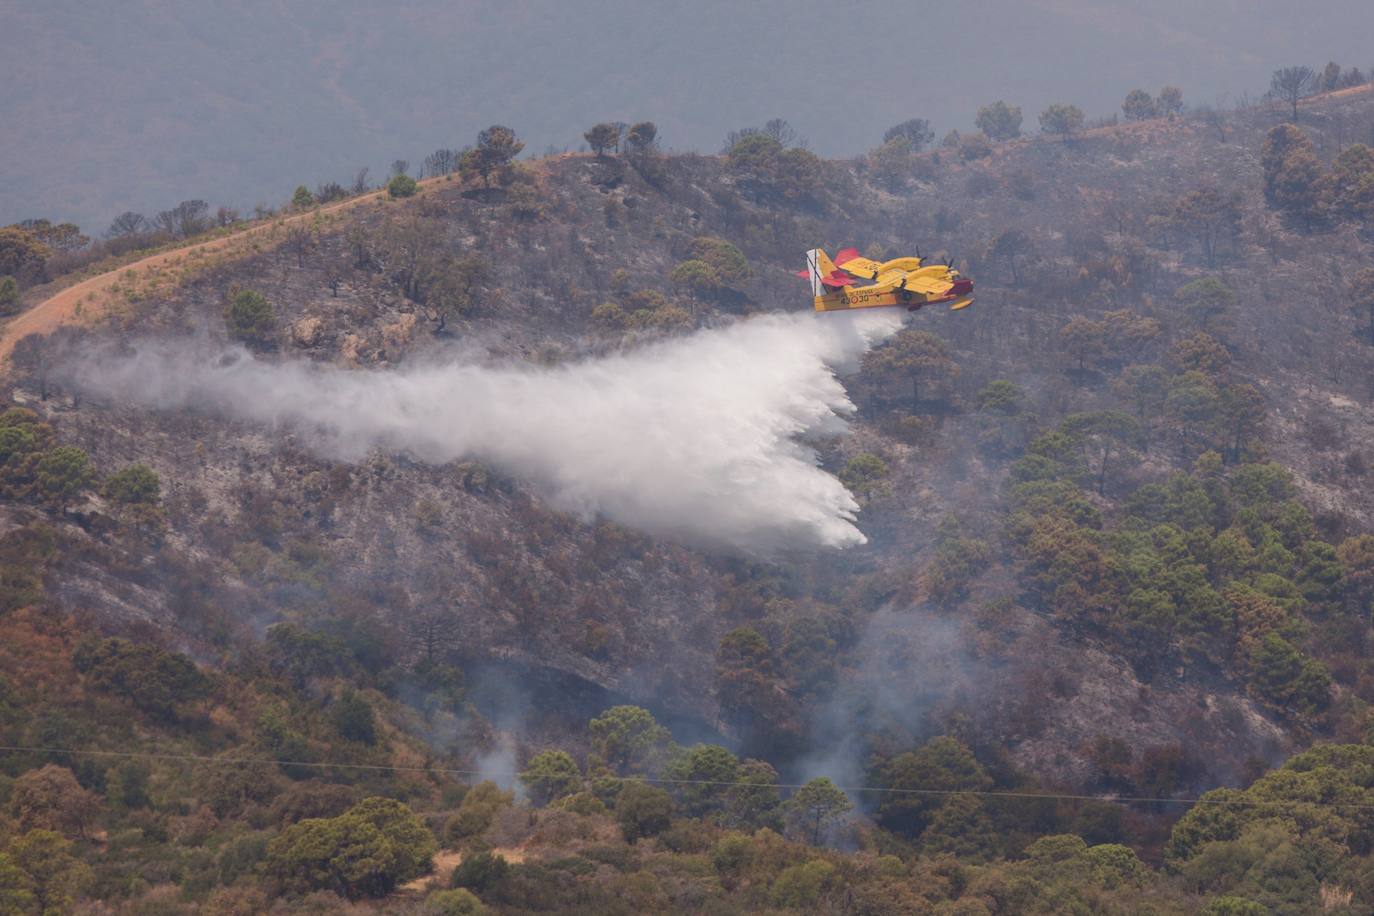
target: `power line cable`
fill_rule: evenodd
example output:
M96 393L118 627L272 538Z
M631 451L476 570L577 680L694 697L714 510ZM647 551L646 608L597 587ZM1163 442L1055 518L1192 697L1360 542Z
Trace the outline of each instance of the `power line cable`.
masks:
M1241 807L1288 807L1307 806L1374 810L1374 803L1344 802L1321 800L1267 800L1227 798L1102 795L994 790L947 789L861 786L836 786L846 793L917 795L942 797L964 795L989 798L1040 800L1091 801L1122 804L1149 803L1184 805L1211 805ZM519 772L421 766L281 760L257 757L217 757L184 753L115 751L32 746L0 745L0 752L57 754L128 759L146 759L219 765L241 765L249 762L320 769L346 769L368 771L429 773L459 776L498 776L518 778ZM637 776L628 778L656 784L755 788L802 789L807 784L785 783L758 783L739 780L705 780L662 777Z

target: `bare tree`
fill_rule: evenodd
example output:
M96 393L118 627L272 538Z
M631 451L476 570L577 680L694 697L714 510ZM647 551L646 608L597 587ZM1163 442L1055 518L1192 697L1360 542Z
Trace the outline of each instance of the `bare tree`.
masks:
M369 168L364 166L356 173L352 188L352 193L357 194L362 194L369 190L369 182L368 180Z
M283 246L286 250L296 256L298 268L303 268L305 257L314 246L315 239L312 231L308 226L298 224L288 227L287 236Z
M339 290L343 281L344 267L337 261L331 260L326 267L325 281L330 290L332 298L337 298L339 294Z
M1226 143L1225 121L1225 117L1223 113L1219 108L1208 107L1200 110L1200 115L1203 122L1217 131L1219 136L1219 142Z
M423 175L431 177L436 177L446 175L456 171L458 164L459 152L455 150L446 148L439 148L425 158L423 166Z
M115 218L106 234L107 238L120 238L142 234L148 231L151 227L148 220L141 214L131 211L126 211Z
M784 147L798 145L798 134L785 119L773 118L766 122L761 132L775 139Z
M412 611L408 618L408 636L413 649L423 662L431 665L441 660L457 645L461 627L461 621L455 609L445 605L434 605L422 610Z
M1179 197L1170 213L1170 222L1185 236L1197 240L1208 267L1215 267L1220 243L1227 240L1233 241L1239 236L1242 212L1242 202L1238 193L1227 195L1212 187L1204 187Z
M1017 258L1031 253L1032 241L1026 233L1017 229L1009 229L996 237L992 245L991 252L993 257L1001 260L1007 265L1013 284L1019 285L1020 281Z
M1299 100L1313 93L1317 85L1318 77L1314 70L1306 66L1285 67L1273 72L1271 79L1271 92L1274 97L1290 102L1292 109L1292 118L1295 123L1298 119L1297 104Z
M348 191L340 183L331 181L318 184L315 194L316 201L321 204L325 204L348 197Z
M156 227L178 237L185 238L203 231L208 227L208 204L202 200L190 200L179 203L174 209L159 212L155 220Z
M382 270L388 279L399 286L406 298L420 303L420 289L425 258L434 248L434 236L429 226L417 217L391 224L385 228L376 248Z
M36 333L25 336L16 342L11 354L11 363L38 387L40 400L46 401L49 395L49 368L51 363L47 338L41 334Z
M367 268L371 262L371 250L372 238L369 232L362 224L356 222L350 225L346 233L346 239L353 256L353 267L359 269Z
M763 133L760 129L755 127L747 127L737 130L732 130L727 133L724 145L722 149L722 153L729 153L740 141L749 136Z

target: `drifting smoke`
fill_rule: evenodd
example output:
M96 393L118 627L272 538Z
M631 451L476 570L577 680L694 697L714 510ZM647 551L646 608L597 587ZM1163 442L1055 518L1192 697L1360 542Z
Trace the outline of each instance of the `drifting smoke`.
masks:
M132 356L90 359L78 371L77 384L92 392L162 409L191 408L267 424L287 424L301 431L319 453L353 461L373 449L403 451L430 463L475 458L536 485L557 507L589 518L598 514L645 531L766 556L793 547L844 548L866 540L854 524L858 504L837 479L822 470L805 437L840 433L853 406L834 373L852 366L867 348L901 327L897 314L803 314L764 316L613 356L552 368L496 368L468 363L435 364L386 372L351 371L302 362L267 363L241 350L207 353L155 343L137 346Z
M866 622L854 656L862 660L838 685L826 704L817 711L811 724L813 750L799 761L798 772L803 780L824 774L843 787L865 785L868 755L874 750L874 741L905 750L940 732L942 720L959 709L985 708L995 674L970 656L958 623L929 613L926 609L885 607ZM862 806L874 803L872 795L853 799Z
M520 769L518 762L517 748L514 736L508 732L499 732L496 738L494 747L476 758L475 782L490 781L505 791L514 791L521 800L525 800L524 785L516 779Z

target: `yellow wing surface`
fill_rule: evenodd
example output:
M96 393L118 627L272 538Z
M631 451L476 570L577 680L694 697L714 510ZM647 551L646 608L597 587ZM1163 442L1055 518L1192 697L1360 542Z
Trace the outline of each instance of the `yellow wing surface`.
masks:
M857 278L867 280L873 280L877 278L884 268L884 264L859 256L853 256L839 264L839 269Z
M939 264L924 266L921 258L903 257L881 262L859 256L852 248L839 253L837 271L824 252L816 249L814 264L820 277L847 275L861 281L870 281L862 285L838 287L831 284L824 293L818 285L815 307L820 311L892 306L905 306L913 310L929 303L949 303L952 310L965 309L972 301L972 284L950 266Z
M943 295L952 289L957 275L952 269L943 265L934 265L927 267L919 267L913 270L896 268L885 269L877 275L874 286L895 289L903 289L913 292L934 296Z

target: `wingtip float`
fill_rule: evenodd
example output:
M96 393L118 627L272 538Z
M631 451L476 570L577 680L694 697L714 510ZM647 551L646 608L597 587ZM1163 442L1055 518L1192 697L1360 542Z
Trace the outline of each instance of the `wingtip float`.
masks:
M925 265L921 257L903 257L881 262L862 257L855 248L847 248L838 252L833 261L820 248L807 251L807 269L797 275L811 281L815 310L820 312L882 307L902 307L915 311L928 304L948 303L951 310L963 309L973 302L973 283L952 267L952 263Z

